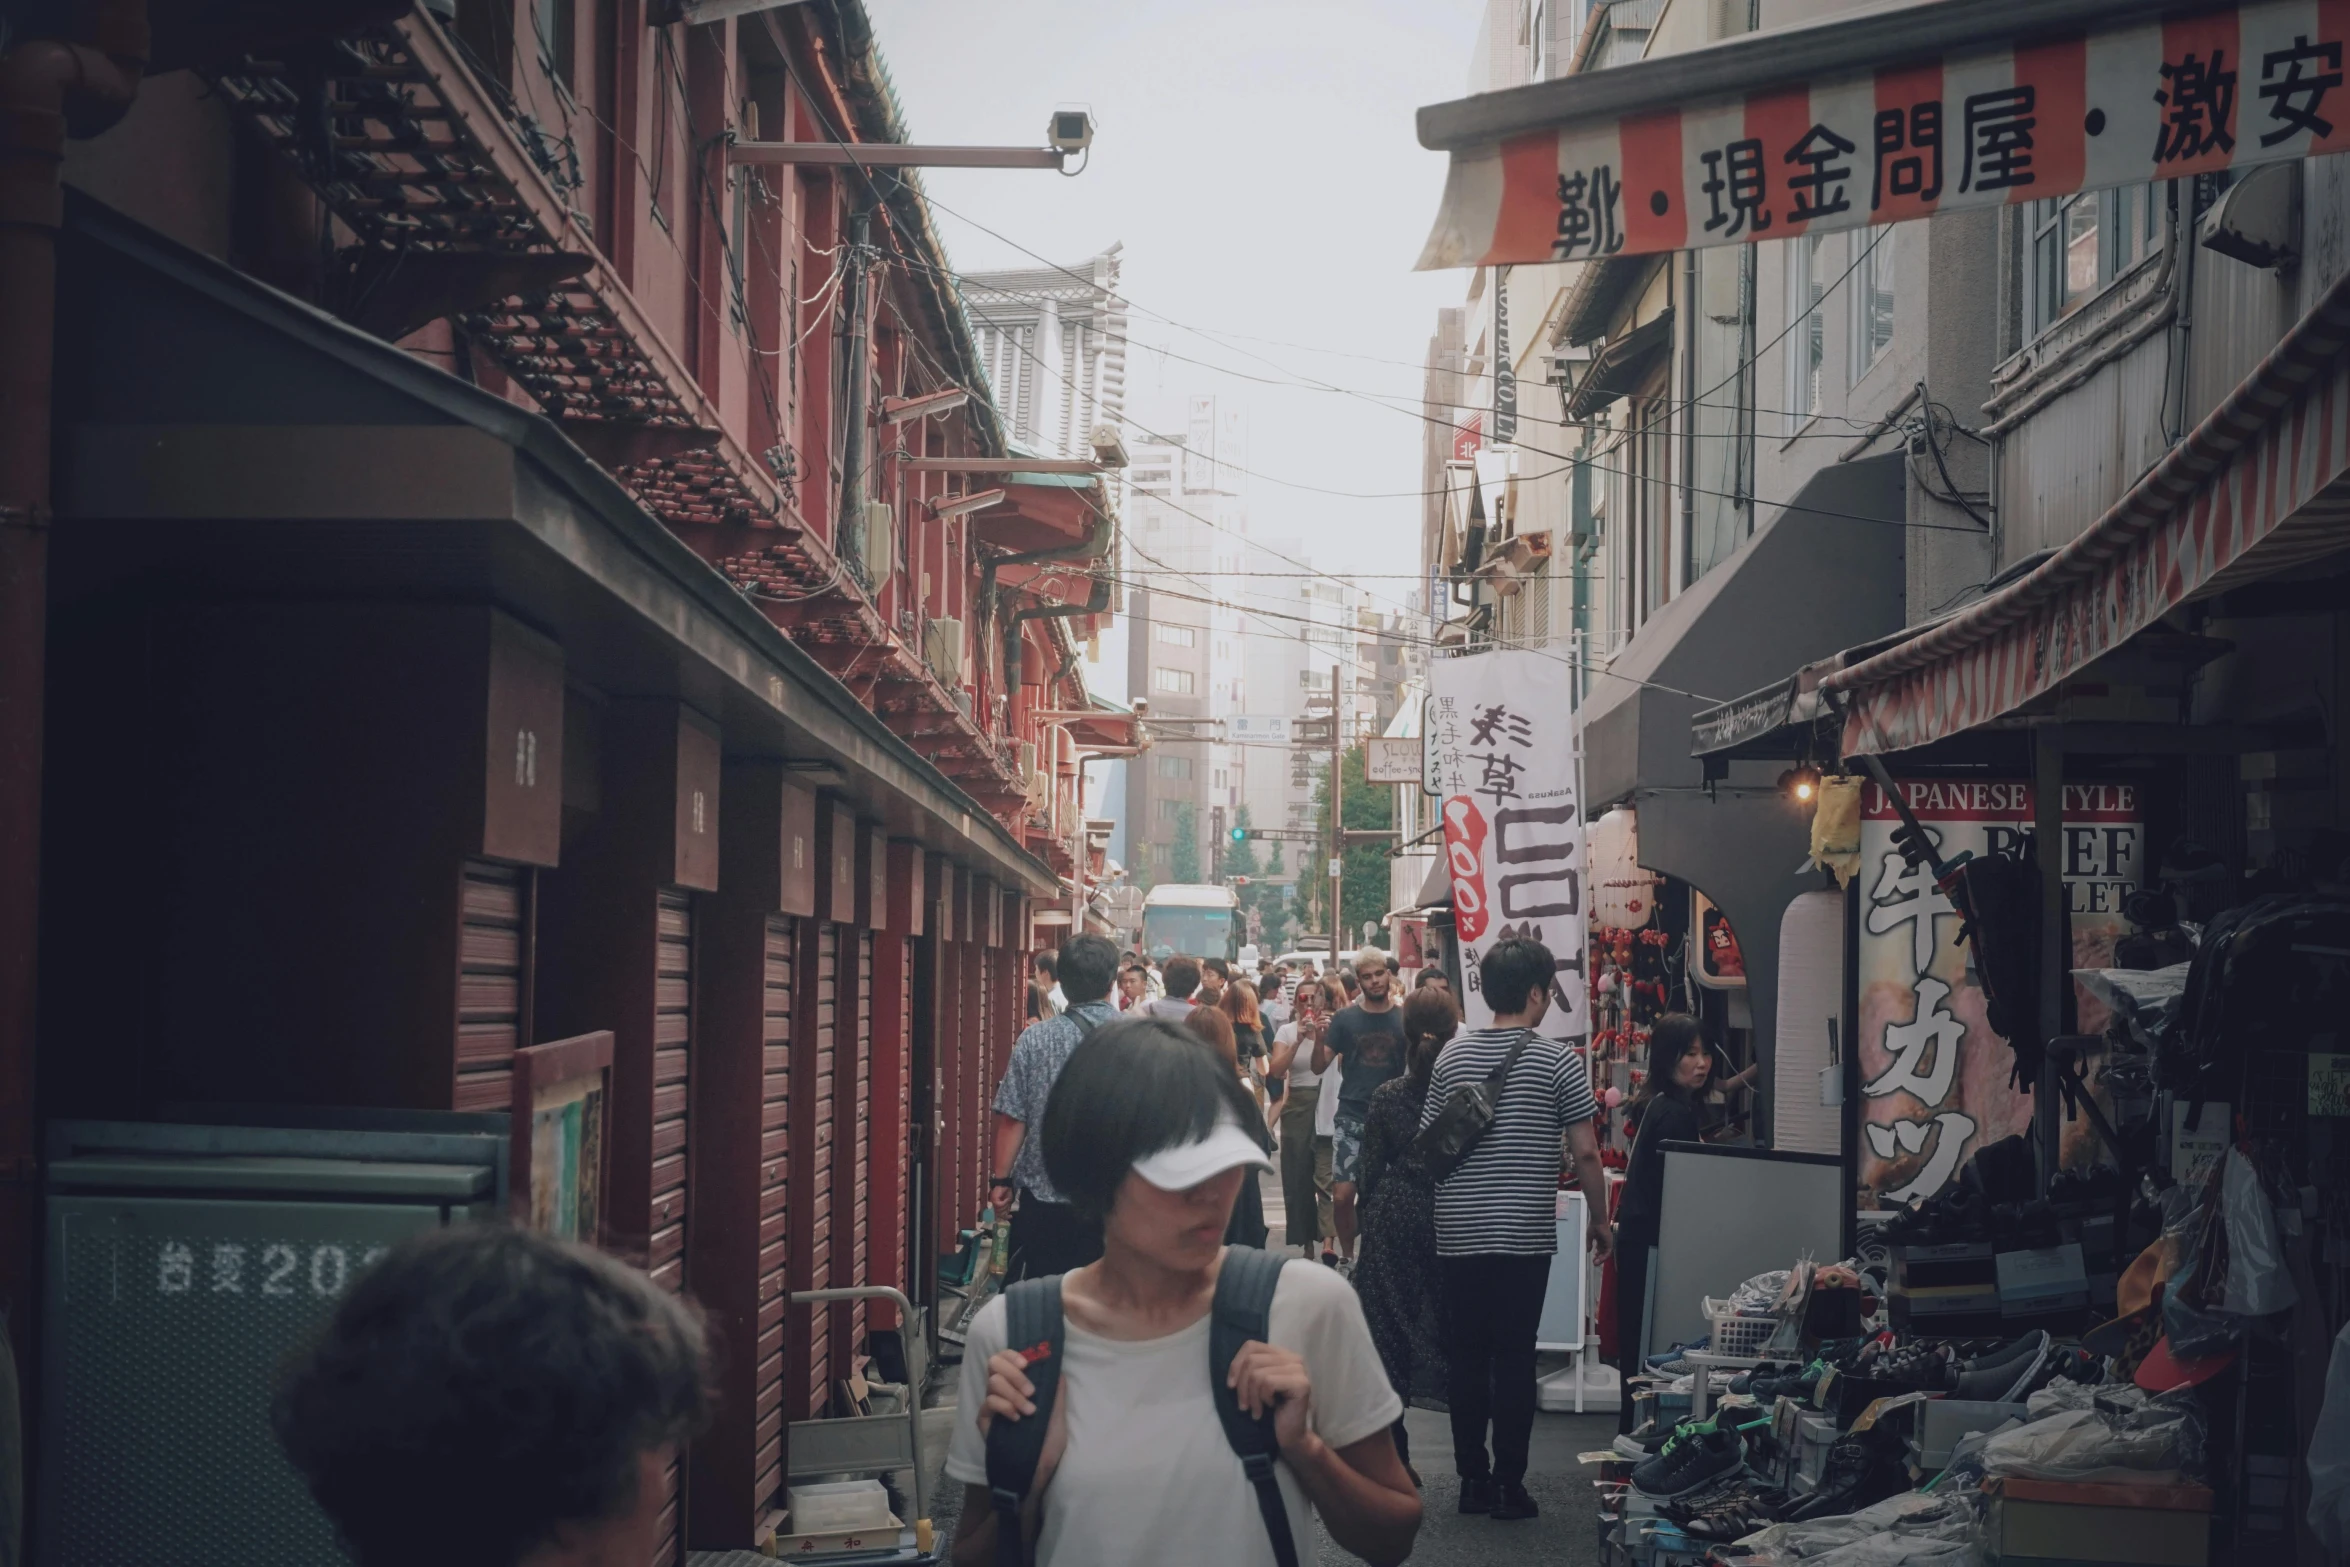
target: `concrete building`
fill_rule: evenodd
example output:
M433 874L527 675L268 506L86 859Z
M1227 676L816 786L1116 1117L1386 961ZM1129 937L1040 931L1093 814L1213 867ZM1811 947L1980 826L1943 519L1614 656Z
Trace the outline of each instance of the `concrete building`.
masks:
M965 275L961 291L995 401L1012 440L1037 451L1076 457L1089 454L1088 436L1097 424L1124 419L1128 319L1125 302L1117 295L1122 246L1115 243L1100 253L1070 265Z
M1241 750L1216 738L1218 722L1240 715L1244 683L1244 619L1219 588L1218 578L1241 570L1249 552L1245 493L1246 427L1239 410L1212 397L1193 397L1187 403L1181 439L1131 446L1123 552L1128 580L1149 583L1129 593L1128 686L1156 720L1153 752L1128 769L1123 797L1128 870L1139 880L1206 879L1215 863L1211 832L1219 810L1229 822L1242 804Z

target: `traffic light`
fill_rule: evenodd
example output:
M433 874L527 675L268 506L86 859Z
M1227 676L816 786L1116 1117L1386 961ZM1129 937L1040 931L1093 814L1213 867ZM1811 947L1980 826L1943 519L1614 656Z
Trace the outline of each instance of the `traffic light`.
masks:
M1250 835L1249 829L1235 825L1229 829L1229 838L1235 844L1247 841Z
M1295 744L1310 746L1327 746L1335 741L1336 720L1333 715L1325 715L1301 717L1292 723L1292 739Z
M1245 887L1250 884L1251 878L1244 875L1237 875L1230 878L1231 885L1235 887Z

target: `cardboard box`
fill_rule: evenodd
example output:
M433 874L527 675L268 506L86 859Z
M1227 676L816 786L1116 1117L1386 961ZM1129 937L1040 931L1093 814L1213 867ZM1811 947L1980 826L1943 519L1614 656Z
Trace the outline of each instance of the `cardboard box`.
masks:
M2007 1476L1985 1484L1990 1503L1988 1537L1991 1554L2005 1567L2047 1563L2125 1564L2129 1567L2207 1567L2213 1492L2193 1484L2114 1484L2026 1480Z

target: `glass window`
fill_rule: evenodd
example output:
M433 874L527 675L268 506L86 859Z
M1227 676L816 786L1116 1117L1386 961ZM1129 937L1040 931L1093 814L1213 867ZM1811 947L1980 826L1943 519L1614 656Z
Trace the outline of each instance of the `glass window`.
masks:
M1820 411L1825 347L1825 297L1828 235L1808 234L1785 241L1787 276L1787 319L1792 324L1785 343L1785 398L1786 432L1792 436L1807 418Z
M1852 305L1849 383L1856 384L1875 364L1890 345L1894 329L1895 296L1894 273L1896 231L1889 227L1855 233L1850 241L1858 250L1851 279Z
M1196 629L1187 626L1160 624L1155 627L1155 639L1161 643L1188 648L1196 645Z
M2162 187L2153 183L2100 192L2089 192L2030 203L2029 297L2031 330L2034 336L2056 323L2130 268L2155 252L2160 246L2160 213L2166 199Z
M1153 689L1162 692L1188 695L1196 693L1196 682L1194 671L1159 667L1153 670Z
M1171 756L1161 756L1158 760L1158 775L1163 778L1182 780L1187 780L1192 777L1193 762L1190 758Z

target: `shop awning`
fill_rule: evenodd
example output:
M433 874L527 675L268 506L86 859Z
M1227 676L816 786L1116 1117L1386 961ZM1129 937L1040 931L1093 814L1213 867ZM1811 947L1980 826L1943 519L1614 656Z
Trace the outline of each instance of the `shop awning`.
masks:
M2350 547L2350 288L2346 274L2226 399L2097 521L2026 575L1974 605L1823 678L1821 687L1849 704L1842 745L1846 755L1881 754L1925 745L2006 714L2106 654L2183 602Z
M1663 606L1595 678L1584 708L1586 798L1597 806L1628 798L1636 789L1698 785L1704 772L1690 750L1690 721L1695 710L1744 687L1758 670L1789 669L1898 629L1904 593L1902 544L1903 478L1898 456L1835 466L1812 477L1795 502L1760 527L1732 558Z
M948 776L898 736L548 421L180 245L69 189L60 255L56 497L52 589L58 603L147 584L203 596L438 600L495 604L564 645L566 670L605 692L686 700L722 725L728 754L832 762L858 811L1005 884L1044 896L1053 876ZM137 375L72 374L72 366L139 364Z
M1599 351L1574 389L1566 411L1570 420L1583 420L1635 390L1670 350L1675 313L1669 306L1653 318L1612 341Z
M1418 265L1424 268L1582 260L1771 240L2350 149L2350 120L2338 83L2350 11L2308 0L2218 6L2175 17L2144 0L1927 0L1926 4L1882 5L1421 109L1420 141L1452 156L1442 207Z

